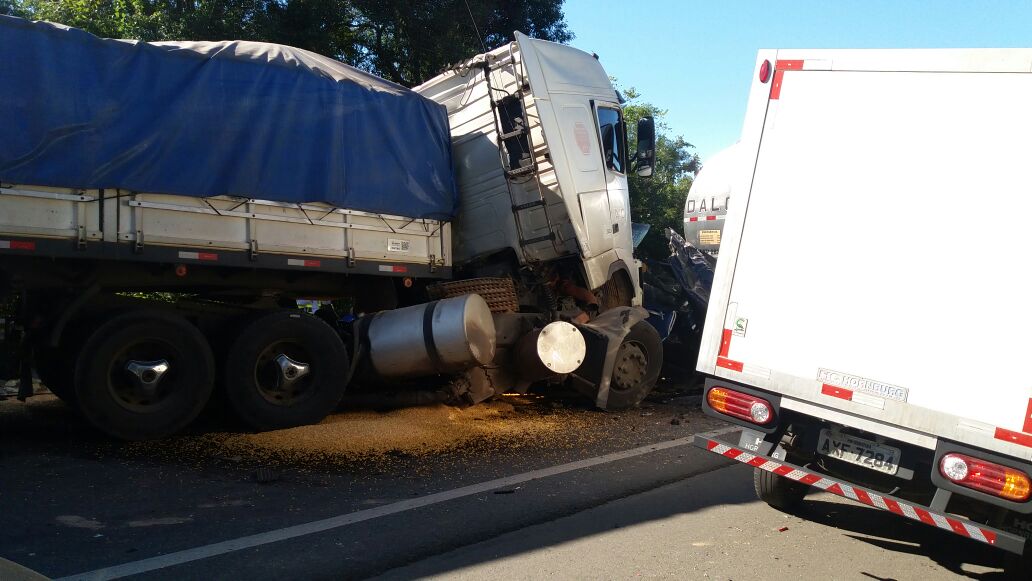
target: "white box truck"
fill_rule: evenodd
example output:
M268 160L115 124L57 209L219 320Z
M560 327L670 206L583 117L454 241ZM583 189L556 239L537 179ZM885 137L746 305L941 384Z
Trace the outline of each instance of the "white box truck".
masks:
M663 363L659 337L645 318L631 244L627 173L649 174L654 156L652 119L639 124L638 152L628 152L619 96L596 58L575 48L524 37L458 65L413 91L304 50L251 42L148 43L103 39L67 27L0 16L0 123L7 131L0 143L0 292L5 310L5 378L20 378L20 398L31 396L34 370L48 387L100 429L123 439L157 438L176 432L198 415L215 389L223 391L231 409L255 430L317 422L335 408L353 377L384 379L445 376L455 397L473 403L538 382L571 382L602 408L633 407L653 388ZM330 308L310 315L295 309L298 298L339 299L351 303L358 321L346 321Z
M1025 265L1032 242L1032 187L1027 176L1032 144L1032 50L979 50L766 50L759 53L731 186L730 203L697 368L706 375L704 406L708 413L744 427L737 439L697 438L696 445L753 466L758 496L776 507L789 508L814 487L1015 553L1022 553L1032 530L1032 385L1025 362L1032 319L1032 278Z

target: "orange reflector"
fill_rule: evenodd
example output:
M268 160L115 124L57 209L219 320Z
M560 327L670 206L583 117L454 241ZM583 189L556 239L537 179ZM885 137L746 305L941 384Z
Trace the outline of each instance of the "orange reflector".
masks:
M766 425L774 420L774 411L770 403L761 398L726 388L722 387L713 387L707 393L707 401L714 410L726 415L740 419L759 425Z
M941 474L955 484L1008 500L1018 502L1027 501L1032 495L1032 481L1027 474L1014 468L978 459L964 454L951 453L942 457L939 467Z

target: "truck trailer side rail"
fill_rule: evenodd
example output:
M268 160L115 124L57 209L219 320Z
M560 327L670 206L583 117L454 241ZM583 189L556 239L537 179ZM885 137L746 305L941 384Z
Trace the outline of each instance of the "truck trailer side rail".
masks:
M445 278L451 273L450 224L440 221L364 212L322 204L295 204L246 198L203 198L98 190L77 190L6 184L0 188L0 253L51 257L175 263L398 276Z

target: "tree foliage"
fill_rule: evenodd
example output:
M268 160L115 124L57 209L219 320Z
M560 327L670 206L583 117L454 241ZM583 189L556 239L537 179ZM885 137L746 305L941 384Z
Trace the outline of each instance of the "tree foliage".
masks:
M631 144L637 144L637 121L646 116L652 116L656 122L656 161L653 175L646 179L633 174L628 177L630 194L631 214L635 222L650 224L651 230L638 248L638 255L651 258L664 258L669 254L664 230L669 227L678 232L683 231L683 212L686 198L694 177L701 167L700 157L692 151L694 147L681 136L671 137L669 126L662 120L667 112L649 103L641 101L639 93L633 87L622 92L626 101L623 111L628 128L628 139Z
M574 38L565 23L561 0L467 0L450 0L407 0L403 2L388 0L0 0L0 12L79 27L99 36L147 40L251 40L286 44L330 56L410 87L436 75L446 67L483 50L495 48L509 42L515 29L534 37L564 43Z

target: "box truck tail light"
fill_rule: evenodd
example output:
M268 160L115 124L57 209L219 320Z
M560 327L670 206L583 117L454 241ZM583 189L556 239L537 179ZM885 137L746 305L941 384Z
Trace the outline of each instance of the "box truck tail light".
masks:
M1032 482L1027 474L1019 470L961 454L951 453L942 457L939 468L942 475L956 484L998 497L1017 502L1027 501L1032 493Z
M707 400L710 406L715 410L726 415L751 422L760 425L765 425L771 422L774 417L773 409L770 403L758 397L721 387L714 387L707 392Z

